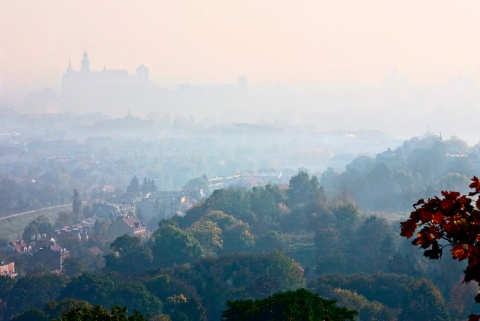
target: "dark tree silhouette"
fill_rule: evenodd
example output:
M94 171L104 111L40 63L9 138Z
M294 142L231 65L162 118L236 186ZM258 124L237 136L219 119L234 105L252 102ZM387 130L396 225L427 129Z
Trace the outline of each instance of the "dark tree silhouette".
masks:
M442 198L436 196L427 200L421 199L414 205L415 210L411 212L409 219L401 223L401 235L408 238L412 237L418 228L420 228L411 244L420 246L424 251L424 255L431 259L438 259L442 256L444 248L448 245L453 258L459 261L468 259L468 265L464 272L464 282L474 281L480 284L480 197L480 180L474 176L469 187L474 190L466 196L454 191L441 191ZM469 321L480 320L480 315L470 315ZM476 302L480 303L480 293L475 298ZM476 200L470 197L476 195Z
M74 189L73 194L73 201L72 208L74 219L78 222L82 221L83 220L82 207L82 202L80 194L78 190L76 189Z
M256 300L247 300L227 301L228 308L222 313L222 321L239 321L243 320L260 321L304 320L305 321L322 321L324 320L337 321L353 320L358 313L355 311L347 309L343 307L338 307L334 300L327 300L305 289L301 289L294 291L280 292L264 299Z

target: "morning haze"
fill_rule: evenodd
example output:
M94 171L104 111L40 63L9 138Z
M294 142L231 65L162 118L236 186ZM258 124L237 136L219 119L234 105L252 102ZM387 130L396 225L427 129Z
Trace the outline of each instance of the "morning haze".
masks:
M100 320L227 321L337 320L438 321L480 320L475 314L480 276L479 242L480 192L480 134L477 123L480 116L480 1L289 0L283 1L193 0L0 1L0 321ZM425 251L413 250L412 243Z
M287 1L279 3L272 1L195 2L191 1L146 1L136 5L130 2L104 1L98 4L69 1L51 1L47 3L1 2L0 15L2 26L0 33L0 102L21 109L24 101L34 93L51 87L57 96L62 94L62 78L70 61L73 69L80 70L81 55L86 50L90 58L90 71L123 70L132 75L141 64L148 67L151 84L163 89L167 98L144 104L150 108L127 107L135 114L142 117L149 113L161 113L171 108L192 114L198 121L204 118L231 121L235 119L248 122L267 121L311 122L325 129L366 128L378 129L402 137L422 134L430 124L431 130L448 135L460 135L473 142L479 139L461 119L477 116L480 46L479 23L474 14L480 7L476 1L466 1L459 5L434 1L396 1L389 3L369 0L360 3L355 1ZM242 74L248 79L248 97L241 107L232 92ZM106 106L95 110L110 115L123 116L127 110L124 103L116 109ZM203 104L196 98L188 98L187 87L202 91ZM148 97L131 98L139 103Z

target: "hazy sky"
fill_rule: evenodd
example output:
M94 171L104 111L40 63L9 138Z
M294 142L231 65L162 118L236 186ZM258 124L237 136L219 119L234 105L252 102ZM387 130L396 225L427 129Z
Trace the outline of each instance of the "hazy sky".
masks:
M410 81L416 83L443 83L460 73L480 83L480 0L447 1L435 0L361 0L301 1L264 0L140 1L112 0L49 0L42 1L0 0L0 80L4 87L27 85L32 87L59 86L61 78L70 57L74 69L79 69L84 48L88 50L92 71L104 68L127 69L131 74L141 62L150 68L151 78L160 84L173 85L186 82L197 83L233 83L243 73L252 82L285 82L357 81L372 84L380 82L393 66Z

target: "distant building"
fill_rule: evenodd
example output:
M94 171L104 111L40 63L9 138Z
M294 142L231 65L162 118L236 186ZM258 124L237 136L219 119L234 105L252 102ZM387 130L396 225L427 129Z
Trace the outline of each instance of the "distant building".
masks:
M0 264L0 275L3 276L8 276L12 277L12 278L17 276L17 274L15 271L15 264L14 262L6 263L3 261L1 261Z
M136 215L142 219L146 222L150 221L151 219L156 217L159 211L159 208L160 202L153 198L144 198L139 201L135 202Z
M62 108L71 110L92 111L98 111L99 107L110 110L126 110L131 107L137 107L140 101L145 102L148 95L149 87L153 87L153 83L149 79L149 71L146 66L140 65L137 69L135 75L128 74L127 70L116 70L104 68L99 71L92 71L90 67L90 63L87 52L85 50L81 63L81 67L80 71L73 70L70 61L62 80L62 93L61 102Z
M156 191L150 195L149 202L155 202L155 211L160 214L159 218L163 219L167 219L172 217L176 215L183 216L197 201L186 196L183 192L171 191ZM142 207L142 203L139 208L142 215L143 216L147 217L148 213L147 215L146 207Z
M96 203L92 205L92 211L93 215L102 218L108 218L113 220L115 218L122 215L133 214L135 213L135 207L131 204L122 204L102 203Z
M75 224L71 226L65 226L61 228L55 230L54 236L56 241L61 243L72 239L88 241L89 234L88 234L97 219L96 217L90 217L82 222Z
M135 74L129 74L127 70L116 70L105 67L100 70L92 70L87 52L85 51L82 58L80 70L75 70L69 62L62 79L62 89L60 101L61 108L65 110L78 111L85 113L99 112L116 115L129 109L136 115L168 110L195 112L207 105L214 109L226 106L233 106L238 108L244 105L245 98L247 94L247 79L243 76L238 79L237 86L227 85L209 87L203 86L180 85L178 90L174 91L156 86L149 78L149 68L142 64L137 67ZM139 122L129 118L124 120L115 122L103 122L97 125L96 129L104 130L117 128L124 125L130 126ZM152 124L142 123L143 127L137 127L137 129L144 130ZM135 132L123 131L118 134L135 134Z
M7 254L22 253L30 252L32 250L32 246L28 244L23 240L16 240L9 242L9 243L2 247L2 251Z
M239 174L231 176L225 177L214 177L208 179L209 189L213 191L214 190L232 187L236 188L240 188L249 190L254 187L264 186L270 183L278 184L283 176L283 174L274 172L265 173L261 173L245 174Z
M69 256L69 251L59 245L52 239L49 245L44 246L33 253L32 262L32 267L37 264L41 264L47 267L50 271L55 272L62 272L64 259Z
M109 240L113 240L125 234L142 238L146 238L147 234L146 228L140 220L136 216L132 215L123 215L116 218L115 220L109 228L107 232L107 237Z

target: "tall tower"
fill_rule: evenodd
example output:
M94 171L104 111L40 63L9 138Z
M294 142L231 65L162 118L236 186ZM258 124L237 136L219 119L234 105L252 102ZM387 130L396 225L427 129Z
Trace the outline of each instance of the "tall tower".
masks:
M136 74L138 79L142 82L148 82L149 73L149 69L145 66L142 63L136 70Z
M87 53L85 50L84 52L82 61L81 72L90 72L89 62Z
M68 74L69 74L73 72L73 69L72 68L70 58L69 61L68 66L66 72Z

